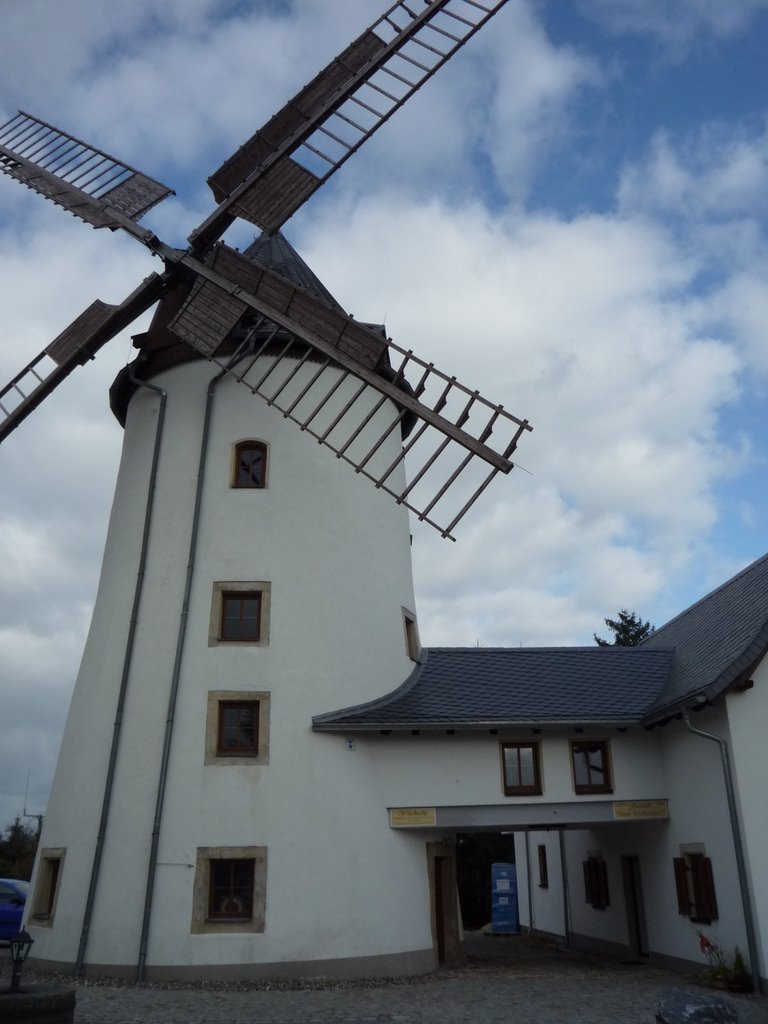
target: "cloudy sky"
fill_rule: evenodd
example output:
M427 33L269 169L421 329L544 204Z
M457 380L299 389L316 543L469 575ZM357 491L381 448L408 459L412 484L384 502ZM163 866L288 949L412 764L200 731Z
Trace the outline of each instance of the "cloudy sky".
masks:
M768 0L512 0L286 227L286 234L341 303L361 320L384 322L394 339L535 425L518 450L519 469L496 482L448 542L416 523L413 550L421 638L427 645L591 644L605 617L626 606L659 625L766 550L768 515L764 413L768 370L768 71ZM166 242L179 245L213 207L205 179L233 150L384 9L381 0L2 0L0 122L25 109L164 181L178 192L144 219ZM71 378L0 447L0 827L21 811L29 776L28 811L44 811L61 730L93 602L121 439L107 406L107 386L131 353L127 333ZM158 264L130 239L92 230L4 177L0 182L0 374L4 383L95 298L117 303Z

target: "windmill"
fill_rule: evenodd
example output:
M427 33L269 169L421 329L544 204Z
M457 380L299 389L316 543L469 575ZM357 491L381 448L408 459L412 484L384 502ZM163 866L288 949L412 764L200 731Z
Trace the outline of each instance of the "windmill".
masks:
M279 233L282 226L420 87L505 4L469 0L399 0L233 154L209 179L217 208L191 233L187 250L170 247L138 221L172 190L134 168L23 110L0 128L0 170L96 228L125 231L164 263L118 305L96 300L0 391L0 441L10 434L68 375L148 309L157 306L149 331L135 339L140 355L112 389L117 415L128 421L111 534L89 639L73 702L42 842L29 923L40 931L37 950L46 961L84 966L89 946L99 945L95 965L128 970L127 946L136 946L136 972L192 969L201 963L200 949L180 950L168 908L178 901L184 884L163 882L161 868L174 850L194 875L187 931L225 945L234 936L256 936L260 962L301 962L301 956L273 924L272 946L265 944L266 851L282 849L265 804L260 827L269 843L199 840L194 855L182 821L200 807L202 789L169 799L184 770L173 758L191 733L173 739L176 718L192 717L192 686L187 623L195 614L194 550L206 548L205 488L184 490L195 474L183 440L203 424L197 481L205 476L215 386L229 384L218 430L235 438L233 473L246 475L244 490L263 489L267 445L248 436L269 433L269 463L277 477L279 444L315 483L312 515L336 515L349 542L339 556L348 578L358 579L371 545L386 536L393 569L379 572L364 610L353 592L345 615L368 637L397 592L406 643L399 662L384 650L344 652L337 665L367 667L360 695L373 697L401 679L417 651L405 508L447 537L495 476L512 470L511 455L529 425L339 308ZM229 683L207 692L205 763L276 775L277 743L299 727L284 706L271 719L269 743L263 734L271 705L287 701L287 676L306 688L308 668L269 667L279 625L275 578L306 573L311 561L314 581L332 572L316 551L295 566L289 549L271 579L242 578L236 558L222 555L222 566L195 570L212 592L208 646L265 650L259 669L270 687ZM193 506L186 584L180 590L182 624L165 658L172 666L164 729L141 723L164 714L147 680L163 661L164 630L157 626L168 598L165 566L184 559L168 554L178 538L158 531L189 500ZM373 490L339 483L335 467L316 468L277 423L277 414L323 446L374 486ZM138 800L146 802L147 782L127 757L159 758L147 848L130 850ZM83 734L102 730L110 714L115 719L111 745L96 746L92 757L104 770L91 800L70 794L87 773ZM105 895L103 877L128 877L136 860L144 885L142 914L126 913L120 894ZM298 551L310 520L290 487L276 523ZM262 229L262 238L243 254L219 239L238 217ZM162 410L148 415L146 407L167 377L174 381L176 411L164 428ZM206 361L216 367L205 408L193 397ZM126 652L111 688L104 683L107 655L117 646ZM127 564L138 563L138 581L129 598L122 583ZM126 638L111 635L116 608L125 604ZM253 395L260 401L259 432L245 427ZM395 510L388 519L380 510L378 490L394 498ZM158 481L158 460L172 450L174 468ZM273 534L260 563L279 565ZM410 950L424 938L421 921L402 947ZM147 508L137 503L137 479L147 486ZM227 912L214 909L218 891L225 893ZM234 747L221 736L234 721ZM160 568L146 568L154 544ZM210 963L230 962L217 946ZM356 540L352 536L360 521L369 524ZM332 959L350 959L341 946ZM244 675L239 662L230 678Z
M0 169L96 228L122 229L164 261L165 272L151 275L117 306L96 300L0 391L0 442L71 373L159 300L187 284L185 300L168 326L170 331L222 368L224 342L248 312L252 326L293 336L356 379L397 404L398 423L413 415L421 422L403 457L415 460L407 489L393 489L389 474L372 476L364 460L352 461L346 452L359 426L356 408L345 412L346 437L338 445L311 425L327 394L322 373L313 386L312 399L298 409L281 397L279 355L267 380L252 381L242 367L228 371L384 490L447 537L497 472L509 473L516 444L529 425L378 333L290 286L266 266L217 241L238 217L272 234L505 4L432 0L417 14L416 4L398 2L346 49L259 130L208 179L218 206L193 232L184 252L167 245L137 222L173 191L125 163L22 111L0 128ZM474 459L487 463L488 475L443 524L432 517ZM450 467L419 505L413 492L424 477L438 478L442 466ZM458 464L452 457L456 446L465 450Z

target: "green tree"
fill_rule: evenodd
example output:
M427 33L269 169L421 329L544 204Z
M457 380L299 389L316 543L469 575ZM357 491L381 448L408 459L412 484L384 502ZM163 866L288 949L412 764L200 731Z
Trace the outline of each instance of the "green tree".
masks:
M634 646L639 644L655 631L655 627L648 621L643 622L634 611L630 612L626 609L621 609L618 614L618 620L607 618L603 621L613 632L614 636L613 640L605 640L593 634L596 644L600 646Z
M16 817L13 823L5 828L0 835L0 877L24 880L30 880L38 841L37 832L32 827L22 823L20 818Z

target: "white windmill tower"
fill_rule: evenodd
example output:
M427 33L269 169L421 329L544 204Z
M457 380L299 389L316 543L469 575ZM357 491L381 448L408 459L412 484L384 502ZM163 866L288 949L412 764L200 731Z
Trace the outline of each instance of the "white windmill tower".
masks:
M510 456L528 425L344 313L285 240L278 229L321 184L505 3L468 0L399 1L237 151L209 180L218 206L181 251L164 244L137 220L170 190L119 161L22 112L0 129L0 169L96 227L122 228L156 254L165 264L116 307L96 301L0 393L1 440L69 374L144 311L157 304L150 330L135 340L140 355L112 386L113 409L125 425L125 439L96 604L58 762L27 915L38 961L51 967L147 977L220 977L287 974L380 974L427 970L434 964L422 842L391 832L376 796L376 785L333 739L310 732L311 715L377 697L403 682L419 658L410 559L408 509L447 535L494 475L511 470ZM265 232L245 254L217 240L238 216ZM469 495L464 483L480 465L484 474ZM337 457L320 455L313 437Z

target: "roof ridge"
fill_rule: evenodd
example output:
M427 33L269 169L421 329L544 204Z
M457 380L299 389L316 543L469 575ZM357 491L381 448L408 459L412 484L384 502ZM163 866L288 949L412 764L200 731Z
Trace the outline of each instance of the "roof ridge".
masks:
M720 593L737 582L742 577L752 572L762 563L768 561L768 552L749 564L689 606L678 613L651 634L637 646L642 647L649 645L658 638L659 634L666 630L685 616L692 612L703 604L714 598Z

